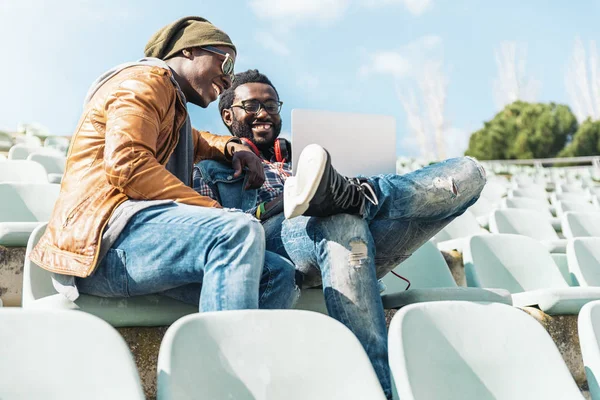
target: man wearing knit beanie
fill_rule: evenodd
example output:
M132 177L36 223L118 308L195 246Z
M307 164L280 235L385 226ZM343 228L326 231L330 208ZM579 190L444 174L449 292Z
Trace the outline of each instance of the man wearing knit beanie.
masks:
M59 197L45 232L30 256L32 261L53 273L53 287L73 302L81 293L104 297L127 297L159 293L192 304L201 311L259 308L259 287L270 287L276 277L282 282L273 290L260 294L261 307L284 306L295 290L293 265L283 259L268 257L269 268L262 269L266 258L264 232L259 222L243 213L222 209L218 201L198 194L191 188L193 164L203 159L212 159L231 164L235 172L228 180L244 179L247 188L259 188L264 180L264 171L259 158L238 140L199 131L191 127L186 101L205 108L231 85L236 49L228 36L205 19L198 17L186 17L169 24L152 36L145 49L146 58L110 69L93 83L84 102L84 111L73 137Z

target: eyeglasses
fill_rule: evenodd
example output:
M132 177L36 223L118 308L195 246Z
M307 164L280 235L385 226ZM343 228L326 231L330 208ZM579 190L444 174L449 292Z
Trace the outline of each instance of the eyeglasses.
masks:
M270 115L276 115L280 113L281 108L284 103L280 101L270 100L265 101L264 103L257 100L245 100L238 104L234 104L230 107L236 107L243 108L245 112L252 114L258 114L262 108Z
M212 46L202 46L201 49L214 54L220 55L225 57L225 58L221 66L221 71L222 69L223 74L228 75L232 83L235 79L234 72L234 61L230 54L216 48Z

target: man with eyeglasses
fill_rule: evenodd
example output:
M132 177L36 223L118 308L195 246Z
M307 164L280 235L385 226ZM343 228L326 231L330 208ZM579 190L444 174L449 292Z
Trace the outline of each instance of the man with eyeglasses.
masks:
M471 158L450 159L403 176L393 175L353 178L346 178L335 172L327 151L316 145L309 146L301 153L296 177L291 177L291 146L286 140L278 138L281 130L281 102L277 90L267 77L256 70L236 74L234 85L220 96L219 107L222 120L233 135L246 143L263 161L266 179L262 187L257 190L248 188L243 177L234 177L229 167L214 161L204 161L196 165L194 172L194 187L200 194L220 200L224 206L239 208L261 219L266 235L266 248L291 260L301 275L303 288L322 285L329 315L339 320L352 330L366 350L388 399L392 398L387 352L387 333L378 280L413 253L419 247L476 201L485 183L485 173L480 164Z
M72 140L60 194L45 233L30 256L34 262L53 273L53 282L56 289L73 302L81 292L104 297L126 297L158 293L194 304L202 311L209 311L258 308L260 295L261 306L278 305L281 297L287 303L295 290L293 264L271 257L266 261L264 231L256 220L239 211L225 210L213 199L200 195L191 188L193 163L205 159L219 160L232 168L234 176L239 176L245 169L249 188L258 188L264 183L264 171L260 159L236 138L218 136L192 128L186 105L190 103L205 108L232 85L236 48L225 33L201 17L186 17L169 24L154 34L146 46L144 59L115 67L98 78L89 91L84 104L84 111ZM277 284L276 290L259 293L260 287L273 282L274 277L288 277Z

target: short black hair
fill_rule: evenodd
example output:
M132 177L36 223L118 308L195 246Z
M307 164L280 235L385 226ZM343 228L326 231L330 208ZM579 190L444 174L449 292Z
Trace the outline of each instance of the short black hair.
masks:
M219 101L219 111L222 116L222 110L231 108L235 95L236 88L244 84L251 83L262 83L271 86L279 98L277 90L268 77L261 73L256 69L252 69L235 75L235 79L231 87L224 91L221 95Z

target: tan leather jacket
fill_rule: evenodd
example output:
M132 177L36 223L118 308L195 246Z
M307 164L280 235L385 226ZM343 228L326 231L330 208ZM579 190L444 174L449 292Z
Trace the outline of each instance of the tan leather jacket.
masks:
M87 105L72 139L60 193L45 233L30 255L31 260L49 271L80 277L90 276L96 265L103 231L114 209L127 199L146 200L161 200L168 199L191 205L211 207L221 207L215 200L200 195L169 172L165 166L179 139L179 131L187 117L186 108L170 79L171 71L160 67L138 66L124 69L101 86ZM205 159L226 159L225 147L230 138L193 130L195 162Z

